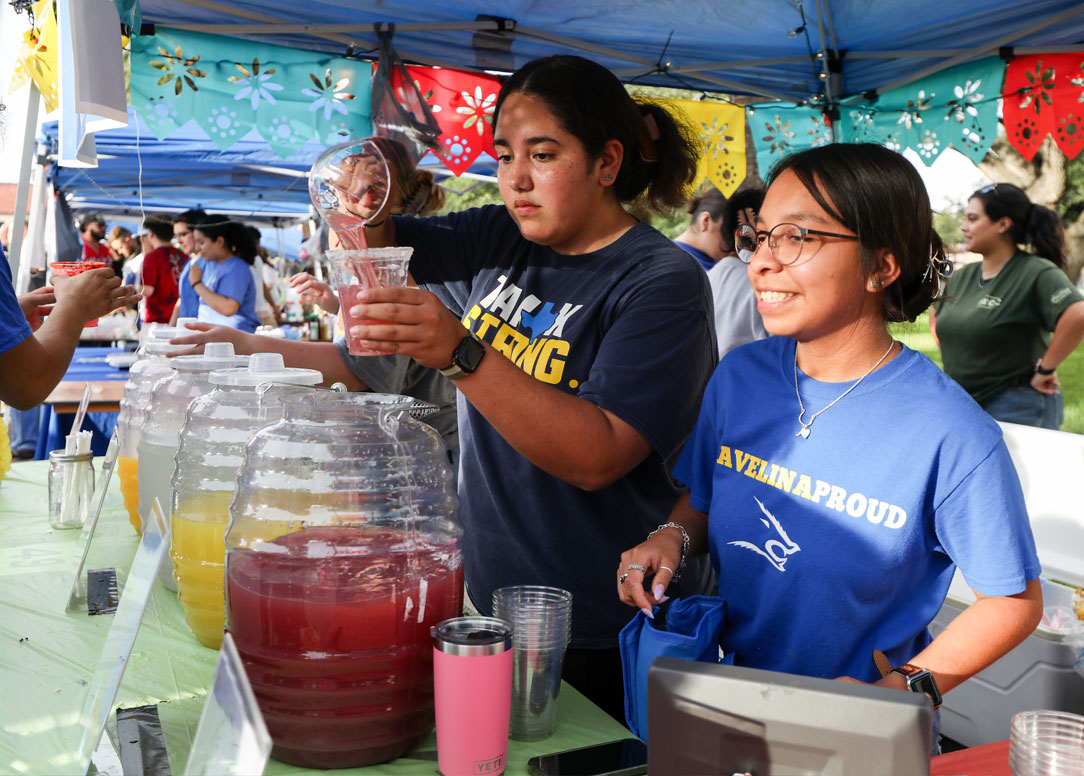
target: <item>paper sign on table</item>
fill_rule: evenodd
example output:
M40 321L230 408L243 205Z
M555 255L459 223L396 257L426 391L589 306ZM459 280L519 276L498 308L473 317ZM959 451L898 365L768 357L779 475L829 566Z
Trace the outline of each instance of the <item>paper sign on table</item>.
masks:
M272 742L231 635L225 633L214 679L203 710L185 770L185 776L244 776L263 772L272 748Z
M87 697L79 719L83 733L79 749L78 773L86 773L95 749L107 723L156 580L159 568L170 545L170 529L156 498L150 513L118 607L89 685Z
M84 572L91 544L104 503L119 453L118 431L114 430L105 457L86 521L84 523L77 545L76 553L78 563L66 608L66 612L87 611L87 584Z

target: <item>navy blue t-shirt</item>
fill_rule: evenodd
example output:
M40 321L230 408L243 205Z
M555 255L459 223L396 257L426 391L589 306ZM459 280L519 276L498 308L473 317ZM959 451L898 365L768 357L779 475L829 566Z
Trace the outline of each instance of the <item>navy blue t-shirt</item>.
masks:
M667 519L682 490L668 474L696 420L701 395L716 363L711 292L704 272L691 257L651 227L639 223L609 246L590 254L566 256L526 240L504 207L491 206L433 219L395 218L398 243L415 247L410 269L418 284L436 294L475 334L537 379L616 414L643 435L654 450L644 462L614 484L594 492L583 491L539 469L517 452L460 394L458 400L461 453L460 493L468 593L479 610L490 613L492 591L508 584L541 584L566 588L573 593L572 647L615 648L619 630L635 612L616 597L616 571L621 552L643 541L648 532ZM683 582L689 592L704 592L710 573L707 564L693 564Z

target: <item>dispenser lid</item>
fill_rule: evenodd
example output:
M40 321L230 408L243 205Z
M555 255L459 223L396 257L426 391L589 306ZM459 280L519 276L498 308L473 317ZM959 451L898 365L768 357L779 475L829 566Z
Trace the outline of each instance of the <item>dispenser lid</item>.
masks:
M511 624L499 618L475 616L467 616L445 620L432 627L431 632L435 648L443 653L465 656L476 656L498 654L511 648L513 630Z
M246 366L251 358L245 355L235 355L232 342L212 342L205 344L204 354L178 356L171 359L171 366L178 371L208 371Z
M285 367L282 355L278 353L258 353L251 356L247 368L218 369L210 373L210 382L215 385L246 386L254 387L266 383L281 383L312 386L324 381L322 373L316 370Z

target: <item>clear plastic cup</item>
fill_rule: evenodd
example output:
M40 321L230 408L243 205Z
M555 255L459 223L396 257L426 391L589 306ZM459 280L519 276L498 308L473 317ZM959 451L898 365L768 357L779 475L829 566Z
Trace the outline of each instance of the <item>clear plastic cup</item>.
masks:
M540 586L513 586L497 589L493 594L493 615L513 625L513 683L509 735L515 740L532 741L548 738L555 730L557 705L565 652L570 638L572 594L559 588Z
M54 276L67 277L71 277L82 273L89 270L102 268L106 266L106 261L90 260L82 260L84 261L64 262L54 262L49 265ZM85 323L84 328L98 327L99 319L94 319Z
M378 324L382 321L358 319L351 315L350 309L357 304L360 291L372 288L402 287L406 285L409 261L414 249L410 247L391 247L360 250L335 250L326 252L331 263L332 279L339 299L349 353L353 355L383 355L381 351L365 348L350 331L356 325Z
M1014 776L1084 776L1084 716L1067 712L1039 710L1018 713L1011 718L1010 731L1009 765Z

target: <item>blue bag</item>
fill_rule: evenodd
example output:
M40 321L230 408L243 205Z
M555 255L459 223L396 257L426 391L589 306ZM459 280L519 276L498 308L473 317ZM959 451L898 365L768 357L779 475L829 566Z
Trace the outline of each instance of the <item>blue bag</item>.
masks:
M670 602L666 616L666 630L661 630L641 611L620 631L619 640L624 682L626 719L629 729L642 740L647 741L647 673L654 659L661 656L710 663L718 662L719 639L725 616L726 602L718 596L695 595L684 599L674 599ZM657 617L661 607L655 606L653 612Z

